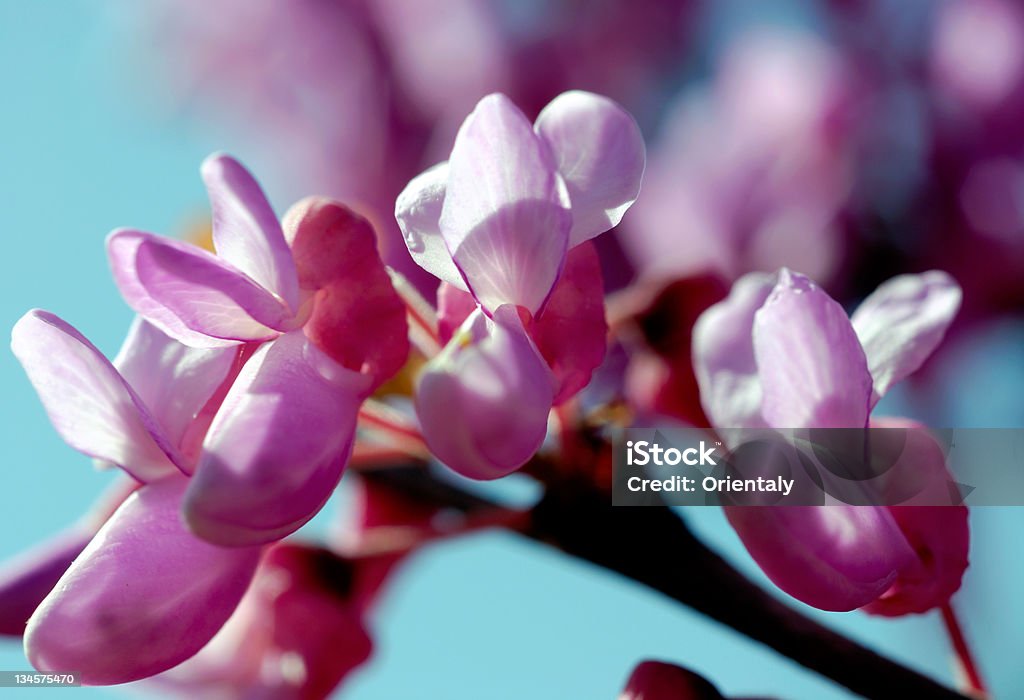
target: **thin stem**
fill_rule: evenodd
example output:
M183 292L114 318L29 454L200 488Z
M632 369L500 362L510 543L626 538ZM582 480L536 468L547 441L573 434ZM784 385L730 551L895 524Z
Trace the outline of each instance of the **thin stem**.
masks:
M358 416L360 422L375 429L382 431L406 441L412 441L418 447L426 448L426 443L420 431L415 425L389 406L374 400L366 400L360 408Z
M390 274L395 289L405 304L408 319L411 323L410 338L420 351L428 358L433 356L440 352L442 345L440 340L437 313L433 306L418 292L410 282L397 272L391 270Z
M364 441L357 441L348 463L348 468L360 471L372 469L390 469L397 463L405 462L412 458L420 458L425 460L430 456L426 453L418 454L411 454L412 450L397 448L369 443Z
M942 617L951 642L967 681L969 693L987 698L988 694L977 665L957 616L950 602L941 607Z

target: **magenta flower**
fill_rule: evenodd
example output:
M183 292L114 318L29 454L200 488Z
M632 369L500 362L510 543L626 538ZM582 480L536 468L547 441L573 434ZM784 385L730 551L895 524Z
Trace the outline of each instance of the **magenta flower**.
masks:
M599 266L593 251L580 245L617 224L638 194L645 156L642 138L633 118L609 99L578 91L561 94L542 111L534 126L504 95L485 97L461 126L449 160L414 178L396 201L396 216L415 262L452 287L439 293L444 331L453 333L444 350L426 366L417 385L416 406L426 441L440 461L469 477L498 478L518 468L534 454L546 435L548 411L581 389L604 354L605 330ZM448 419L454 410L463 420Z
M227 545L265 544L293 532L315 515L339 481L353 443L357 413L362 400L403 365L408 350L404 309L377 254L372 227L342 205L314 197L300 202L288 213L283 229L255 180L239 163L226 156L212 156L201 167L212 202L215 255L196 246L132 230L114 231L107 243L116 282L129 305L158 328L184 344L199 347L240 346L255 348L227 395L204 440L185 499L185 516L192 530L209 541Z
M52 314L34 310L21 319L13 330L12 347L36 389L56 429L71 446L103 463L117 465L143 484L110 517L34 611L25 630L25 652L37 669L52 672L81 671L84 684L120 683L152 675L191 656L208 641L233 611L255 570L261 550L255 547L225 549L205 542L186 529L179 512L197 456L191 447L208 419L209 405L219 402L219 389L230 379L238 348L193 349L183 346L137 319L114 366L81 334Z
M880 286L849 318L841 307L806 277L783 269L776 275L753 273L738 280L728 298L712 307L699 319L694 331L694 363L705 411L716 429L768 426L773 428L903 426L909 423L889 419L869 419L870 410L893 385L915 371L937 347L960 305L960 289L947 274L937 271L897 277ZM869 610L889 614L916 613L944 603L958 587L967 562L967 524L965 507L873 507L836 504L823 507L728 507L726 513L755 560L781 589L806 603L826 610L848 610L872 604ZM910 431L915 439L906 452L923 469L945 470L941 448L922 431Z
M660 661L647 660L638 664L632 672L625 687L619 696L619 700L725 700L713 684L695 672L674 664Z

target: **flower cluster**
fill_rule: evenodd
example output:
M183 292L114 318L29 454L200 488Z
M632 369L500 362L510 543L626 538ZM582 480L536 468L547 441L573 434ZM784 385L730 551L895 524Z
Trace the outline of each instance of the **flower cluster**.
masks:
M14 327L12 345L58 433L75 449L126 476L95 514L3 580L3 593L16 603L0 620L4 633L24 634L27 656L41 672L76 671L87 685L139 681L177 693L220 692L230 697L324 697L373 650L366 618L394 566L424 542L490 525L518 526L520 512L416 499L367 473L355 481L360 515L346 537L316 545L288 538L321 511L346 472L435 461L472 480L498 479L523 468L550 490L581 483L607 496L607 463L615 433L637 414L682 417L703 428L861 428L912 423L870 414L891 387L920 368L938 346L962 303L959 285L943 271L894 277L868 296L852 316L805 275L773 264L754 252L793 216L813 214L815 231L834 214L843 174L824 134L806 136L836 94L837 66L826 64L817 100L799 115L766 113L744 126L733 157L752 171L803 141L790 171L772 173L771 207L748 201L760 225L732 240L723 215L745 200L743 185L690 173L681 217L725 245L712 276L694 278L667 258L670 282L623 293L607 308L596 237L618 225L639 196L647 155L634 117L611 99L579 90L558 95L532 121L502 93L482 98L458 130L448 158L413 178L396 198L395 217L413 261L440 282L433 306L381 260L372 224L344 205L321 196L300 200L279 220L254 177L232 157L214 154L201 166L212 208L212 249L127 228L112 232L106 246L117 288L137 316L118 356L110 362L74 327L48 311L30 311ZM822 507L727 507L727 516L755 560L782 591L821 609L904 615L947 605L967 566L967 508L829 505ZM698 697L722 697L704 680L679 668L653 664L639 667L625 696L647 697L647 688L683 683ZM905 454L920 470L945 471L942 450L921 430ZM651 339L651 290L673 325L682 304L687 321L660 343ZM821 180L820 210L804 205L804 178ZM435 516L447 505L461 511L456 527ZM747 56L738 79L757 62Z

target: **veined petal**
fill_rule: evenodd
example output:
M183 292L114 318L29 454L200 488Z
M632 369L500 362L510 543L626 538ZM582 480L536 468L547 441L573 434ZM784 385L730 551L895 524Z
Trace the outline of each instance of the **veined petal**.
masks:
M286 232L299 271L301 287L315 291L312 312L304 327L305 333L317 347L343 366L372 377L371 391L399 371L405 363L409 350L406 308L377 252L375 234L369 222L341 204L322 197L311 197L300 201L289 210L284 221Z
M181 451L183 439L192 422L213 394L226 379L238 353L237 346L218 348L192 348L174 340L140 317L136 317L113 365L148 408L167 436L172 445Z
M207 158L201 166L201 174L208 190L212 211L213 242L218 255L264 288L278 296L293 313L298 312L299 294L296 270L279 222L257 181L238 161L224 154L216 154Z
M646 158L644 142L639 127L630 114L612 100L589 92L575 90L561 94L544 108L535 124L536 131L548 144L556 160L558 172L566 183L570 197L573 223L570 238L570 247L592 238L617 225L639 194Z
M416 409L427 444L438 459L460 474L477 479L498 479L523 465L539 448L546 434L548 416L554 397L554 383L549 369L528 336L514 306L498 308L491 321L479 309L472 314L440 354L425 367L418 382L416 393Z
M179 664L202 648L230 616L250 582L260 557L260 548L225 549L203 542L186 530L179 513L187 478L175 476L144 486L128 498L93 538L28 621L25 637L25 652L35 668L44 673L75 672L86 685L118 684L148 677Z
M523 114L504 95L496 94L483 98L460 128L449 162L448 182L439 227L455 262L477 300L491 313L504 304L522 305L536 315L547 298L561 270L567 249L572 222L565 186L556 172L549 153Z
M156 236L152 234L128 229L117 229L109 235L106 242L108 258L116 285L123 297L130 307L168 335L192 347L221 347L238 344L238 341L215 338L192 330L173 312L154 299L140 281L136 265L137 252L142 243Z
M55 429L71 447L94 458L117 465L141 481L152 481L184 468L185 459L146 406L107 359L79 332L54 314L34 309L21 318L12 330L12 350L21 363L38 394Z
M844 309L808 278L783 268L780 272L776 286L755 317L753 335L755 356L763 392L763 416L768 425L778 428L829 427L866 428L873 383L862 348Z
M882 283L857 309L850 319L863 347L874 383L873 404L886 393L890 387L918 369L939 344L960 306L962 295L959 285L945 272L935 270L924 273L900 275Z
M442 162L425 171L411 180L396 200L395 216L413 260L421 267L439 279L463 290L468 288L453 260L439 226L449 174L448 163Z
M593 244L587 243L569 251L564 269L541 315L536 319L529 332L552 372L558 385L554 401L556 406L569 399L589 383L592 373L602 363L607 343L607 324L605 318L603 281L598 256Z
M886 508L871 506L829 505L776 507L726 506L726 515L750 554L771 580L786 593L816 608L833 611L850 611L872 602L888 589L902 569L915 560L914 552Z
M694 326L692 341L693 366L700 391L701 403L712 425L718 428L737 428L760 427L765 424L761 414L762 400L762 388L754 353L753 332L755 314L761 308L775 284L776 276L764 273L750 273L737 281L726 299L708 308L698 319Z
M139 283L151 299L174 315L190 330L220 339L239 341L253 341L269 339L290 328L294 316L280 300L242 273L205 250L181 241L138 233L146 238L138 244L135 259L135 271ZM145 306L132 307L145 317ZM132 306L133 299L126 294L126 299ZM148 318L159 327L158 319ZM171 329L161 328L173 336Z
M342 366L323 353L299 329L261 347L245 365L227 395L207 434L201 459L192 478L185 503L185 516L191 529L206 540L231 547L267 543L294 532L318 512L339 482L352 446L357 410L372 379Z

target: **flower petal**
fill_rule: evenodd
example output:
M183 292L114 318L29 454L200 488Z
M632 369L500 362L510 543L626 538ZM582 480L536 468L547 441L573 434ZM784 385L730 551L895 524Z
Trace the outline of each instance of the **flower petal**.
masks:
M183 451L183 438L197 415L214 393L227 378L238 354L237 346L218 348L191 348L174 340L140 317L136 317L113 365L149 409L173 445Z
M149 689L178 697L225 698L275 698L295 700L326 698L349 673L366 661L372 651L372 642L365 627L362 608L353 599L353 589L364 564L340 558L328 550L302 545L281 543L269 549L238 608L213 639L200 652L182 664L145 682Z
M712 306L700 316L694 326L692 345L694 371L700 388L701 403L713 426L720 428L760 427L765 424L761 414L762 389L754 354L753 329L755 315L768 297L775 283L776 276L763 273L750 273L737 281L726 299Z
M371 380L336 363L319 349L300 331L293 331L261 347L240 371L211 426L185 501L185 516L192 530L208 541L231 547L273 542L298 529L321 509L340 479L352 445L357 410Z
M917 555L914 562L900 570L891 587L876 601L864 608L867 612L885 616L897 616L913 613L921 613L946 603L959 588L968 564L969 543L968 508L962 504L937 506L890 506L889 513ZM880 418L871 421L872 428L903 429L906 441L900 460L908 460L910 469L931 488L946 489L952 480L943 450L924 425L906 419Z
M21 318L12 330L12 350L21 363L38 394L55 429L71 447L94 458L117 465L141 481L156 480L184 467L185 461L174 444L146 406L107 359L79 332L54 314L34 309Z
M959 308L962 295L958 284L945 272L934 270L920 274L908 274L895 277L880 285L855 311L851 320L863 347L874 382L873 404L886 393L890 387L917 370L938 346Z
M491 313L503 304L515 304L537 313L547 298L561 270L568 245L572 222L566 190L544 146L523 114L504 95L496 94L483 98L459 130L449 162L449 177L439 227L455 262L477 300Z
M395 215L411 256L419 266L439 279L463 290L468 289L454 261L439 228L439 224L449 175L447 162L442 162L430 168L411 180L396 200Z
M277 298L236 269L199 247L184 242L140 233L147 238L137 246L135 261L137 280L150 298L175 316L190 330L220 339L240 341L253 341L269 339L290 328L294 316ZM145 307L133 306L142 316L147 316ZM159 318L146 318L159 327ZM173 337L172 329L160 328ZM131 306L134 299L125 294L127 300Z
M914 552L886 508L870 506L828 505L774 507L726 506L726 515L750 554L770 579L785 592L807 604L823 610L848 611L864 606L877 598L889 588L900 570L915 560Z
M783 268L780 272L776 286L755 317L753 338L755 355L763 392L763 417L770 426L778 428L795 428L866 427L872 388L872 382L862 347L844 310L808 278Z
M238 341L211 337L188 328L178 316L153 298L139 280L136 264L136 258L139 247L144 242L156 236L152 234L128 229L117 229L109 235L106 242L108 258L116 285L130 307L168 335L192 347L220 347L236 345Z
M76 527L61 533L9 562L5 562L0 570L0 600L4 601L0 609L0 635L20 636L24 633L26 622L75 559L87 545L93 535L84 528Z
M189 658L210 640L231 614L247 588L259 560L260 548L225 549L203 542L186 530L178 512L187 481L179 475L146 485L131 495L105 524L30 618L25 635L25 652L35 668L44 673L75 672L87 686L129 682L159 673Z
M535 130L551 148L560 174L565 182L570 196L573 223L570 238L570 248L617 225L639 194L646 158L644 141L638 125L629 113L612 100L589 92L575 90L561 94L545 107L536 121Z
M569 251L564 269L541 315L537 317L529 332L559 385L553 402L557 405L569 399L589 383L592 373L602 363L607 343L607 324L605 318L603 283L599 259L593 244L587 243Z
M317 347L343 366L370 376L373 381L370 391L397 373L405 363L409 350L406 308L377 252L375 235L370 223L341 204L325 198L312 197L302 200L291 208L285 218L286 235L293 251L303 288L316 291L311 316L304 327L306 334Z
M216 154L206 158L201 167L201 174L208 190L212 211L213 242L218 256L279 297L293 313L298 310L299 294L296 270L279 222L257 181L238 161L224 154Z
M418 382L416 393L416 409L428 446L438 459L460 474L477 479L495 479L512 472L526 462L540 446L546 434L548 416L554 396L553 378L546 364L529 338L514 307L505 306L498 309L492 322L479 309L472 314L440 354L427 364Z
M450 284L442 282L438 287L437 294L437 308L438 330L441 342L446 344L465 321L478 307L475 299L470 293Z

